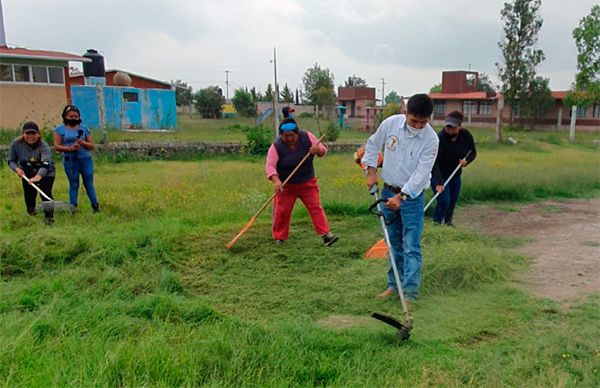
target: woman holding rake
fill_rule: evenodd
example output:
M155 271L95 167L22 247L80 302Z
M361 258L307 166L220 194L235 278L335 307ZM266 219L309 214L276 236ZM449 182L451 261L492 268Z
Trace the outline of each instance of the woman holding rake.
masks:
M272 233L276 244L282 244L288 237L292 212L296 199L301 199L308 211L316 231L322 238L325 246L330 246L338 240L338 236L331 233L330 228L319 198L319 189L315 175L313 161L315 155L322 157L326 155L327 149L311 132L300 130L294 118L287 118L279 125L279 137L273 142L268 151L265 170L267 177L272 183L276 195L274 199ZM284 186L282 182L286 180L307 154L311 154L306 160Z

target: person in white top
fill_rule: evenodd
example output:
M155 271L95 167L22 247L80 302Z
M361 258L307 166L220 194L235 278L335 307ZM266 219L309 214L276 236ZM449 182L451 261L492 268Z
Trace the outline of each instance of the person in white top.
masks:
M362 161L367 167L367 184L369 188L378 182L377 169L378 155L383 147L384 159L381 175L383 182L382 198L387 199L384 210L391 245L396 261L406 299L415 302L419 293L422 262L421 242L424 220L424 190L429 186L432 168L437 156L439 140L437 134L428 122L433 109L433 102L427 94L416 94L409 99L406 108L406 114L393 115L382 122L375 133L368 139L364 156ZM388 271L387 289L378 296L382 298L390 297L398 290L390 264Z

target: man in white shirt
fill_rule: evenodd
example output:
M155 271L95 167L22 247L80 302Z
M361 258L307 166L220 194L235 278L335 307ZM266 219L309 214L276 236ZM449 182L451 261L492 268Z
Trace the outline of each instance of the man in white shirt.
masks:
M424 191L429 186L432 168L437 155L439 140L437 134L428 122L433 109L433 102L427 94L416 94L409 99L406 107L407 113L392 116L383 121L377 130L367 141L365 153L362 161L367 167L367 184L370 188L378 182L377 171L378 154L383 147L384 159L381 175L384 183L381 197L388 200L384 205L384 215L388 224L387 229L394 254L406 300L413 301L418 297L422 262L421 242L424 220ZM398 289L390 263L388 271L387 289L378 296L382 298L390 297Z

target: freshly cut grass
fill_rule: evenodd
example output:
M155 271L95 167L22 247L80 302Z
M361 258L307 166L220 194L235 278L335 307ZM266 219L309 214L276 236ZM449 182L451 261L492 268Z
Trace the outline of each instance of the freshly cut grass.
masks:
M533 298L510 286L513 272L524 267L528 260L507 250L520 241L485 237L460 228L441 228L425 223L423 293L411 312L416 323L409 342L400 342L391 328L376 321L361 325L375 310L400 315L399 301L374 298L385 286L386 260L364 261L361 255L381 237L377 218L365 212L372 199L366 192L363 175L347 155L342 153L316 162L323 203L333 229L342 239L332 247L324 248L301 204L294 213L290 239L280 246L272 243L268 210L230 251L224 247L272 191L263 174L262 159L205 159L187 162L97 163L96 182L103 212L94 215L82 196L79 215L58 214L53 228L44 226L42 217L26 217L19 181L5 169L0 171L0 383L7 386L94 385L147 386L426 386L553 386L557 381L570 386L598 386L600 297L594 295L567 306ZM582 184L566 186L565 196L597 196L597 150L549 145L561 162L553 162L545 153L511 152L523 162L494 166L506 156L507 148L488 149L464 173L465 199L483 201L491 199L468 190L480 186L510 186L522 170L542 162L547 169L531 168L532 173L515 188L540 187L544 196L576 168ZM319 322L335 316L357 317L358 324L342 328L322 326ZM54 196L66 199L67 185L59 167Z

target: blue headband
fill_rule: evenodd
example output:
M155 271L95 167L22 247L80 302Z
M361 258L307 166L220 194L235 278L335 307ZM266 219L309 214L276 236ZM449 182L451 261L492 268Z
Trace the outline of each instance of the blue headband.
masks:
M283 132L296 130L298 128L296 124L294 123L289 122L282 125L281 124L280 130Z

